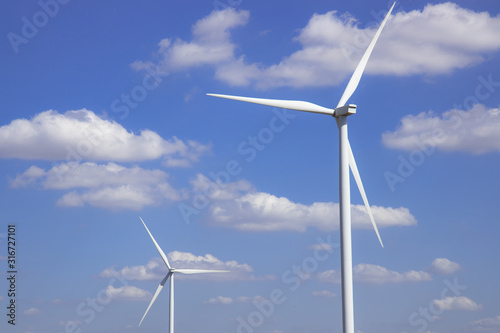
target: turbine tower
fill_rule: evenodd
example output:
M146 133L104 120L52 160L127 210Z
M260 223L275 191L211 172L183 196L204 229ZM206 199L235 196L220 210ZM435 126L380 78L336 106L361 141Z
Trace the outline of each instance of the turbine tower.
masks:
M163 261L168 269L168 273L160 283L147 309L138 326L141 325L148 312L166 283L170 277L170 291L169 314L169 333L174 333L174 274L178 273L181 274L194 274L213 273L217 273L230 272L226 270L213 270L191 269L176 269L170 266L169 262L166 255L162 250L149 230L146 225L142 218L140 218L149 235L160 255Z
M382 247L384 247L372 214L348 139L347 124L347 117L356 113L356 105L346 104L356 89L375 45L394 7L394 2L368 47L353 74L335 109L327 108L312 103L301 101L266 99L214 94L206 94L211 96L259 104L281 108L329 115L335 117L339 131L339 178L340 212L341 256L341 277L342 287L343 333L354 333L353 281L352 266L351 223L350 191L349 176L349 166L359 189L372 224Z

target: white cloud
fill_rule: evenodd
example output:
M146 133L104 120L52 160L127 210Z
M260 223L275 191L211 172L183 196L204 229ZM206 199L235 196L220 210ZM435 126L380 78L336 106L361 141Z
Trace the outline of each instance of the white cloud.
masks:
M106 187L90 191L80 194L75 191L69 192L58 200L57 206L74 207L83 206L86 204L93 206L115 210L140 210L146 206L155 204L155 200L141 190L127 185L115 187Z
M30 308L24 311L23 312L24 315L34 315L42 313L42 311L37 308L31 307L33 308Z
M411 282L416 282L427 281L431 280L431 276L426 272L420 271L416 271L412 270L407 272L401 273L389 270L381 266L369 264L359 264L354 267L353 271L357 281L361 282L372 283L388 283Z
M379 284L390 283L415 282L430 281L431 277L429 273L421 271L416 271L412 270L407 272L401 273L389 270L386 268L381 266L370 264L361 263L354 266L353 269L353 277L355 281L365 283ZM332 283L341 283L340 271L329 270L328 271L322 272L318 274L318 278L320 281Z
M158 258L154 258L149 261L146 265L132 266L131 267L127 266L117 271L115 267L111 267L107 268L98 275L101 277L106 278L110 278L118 276L125 278L127 280L155 280L162 279L165 275L167 271L164 264L162 260Z
M477 311L482 309L482 305L479 305L470 299L466 297L462 296L456 297L446 297L442 299L437 299L433 301L434 306L438 309L445 311L459 310L464 311Z
M396 13L389 24L378 46L380 50L367 69L368 72L377 73L402 75L415 74L435 74L446 73L456 69L474 65L484 60L486 54L497 51L500 47L500 42L495 36L495 31L500 28L500 17L492 17L486 12L477 12L463 8L456 4L449 2L440 4L427 4L423 10Z
M186 279L197 279L217 281L244 280L271 280L276 278L272 276L263 276L257 277L253 275L253 268L247 264L241 264L233 260L227 261L223 261L210 254L202 256L198 256L188 252L173 251L167 254L168 259L171 266L176 268L191 269L205 269L228 270L228 273L193 275L187 275L179 274L175 278ZM100 273L100 277L107 278L120 276L128 280L161 280L167 274L167 269L161 258L152 258L146 265L132 266L127 266L118 270L114 267L107 268Z
M211 144L205 145L193 140L189 140L185 143L178 139L174 137L174 139L178 141L181 148L177 154L169 154L164 156L163 166L168 167L191 167L194 162L198 162L200 157L203 155L210 153L212 148Z
M106 292L112 299L127 300L147 300L151 299L152 295L150 292L133 286L125 286L117 288L111 285L107 285Z
M217 304L228 305L233 303L234 301L231 297L218 296L210 299L204 303L208 304Z
M382 135L382 140L385 145L390 148L405 150L414 150L431 151L436 148L445 151L459 151L480 154L490 152L500 152L500 108L488 108L482 104L477 104L467 111L453 109L438 116L431 111L413 115L406 116L401 120L401 124L394 132L387 132Z
M474 321L469 324L469 326L471 326L473 331L478 332L492 333L496 333L500 331L500 315L499 315L495 317L493 317L485 318Z
M285 86L295 87L336 85L343 81L353 70L372 38L383 16L374 17L374 21L369 23L367 28L362 28L353 16L332 11L322 14L314 14L295 39L299 44L298 50L283 58L279 63L266 65L253 63L244 55L236 55L236 45L231 39L230 30L247 23L249 16L248 12L228 9L221 11L215 11L193 25L193 36L191 41L165 39L160 42L158 52L161 59L157 66L165 72L187 69L207 64L214 68L216 78L231 85L253 85L263 88ZM366 70L368 74L401 75L426 74L431 75L446 73L482 62L490 53L500 50L500 41L497 37L497 32L500 28L500 17L492 17L489 13L470 10L449 2L441 4L428 4L421 10L414 10L409 12L399 11L393 15L380 39ZM152 63L137 62L132 66L140 70Z
M443 275L452 274L456 272L461 269L461 266L457 263L453 262L448 259L444 258L436 258L432 263L430 268L428 270L430 273Z
M173 41L170 39L163 39L159 44L159 54L161 58L159 64L155 66L161 72L170 72L203 65L217 65L223 63L231 62L234 58L234 50L236 46L230 41L230 37L229 30L247 23L249 15L248 11L237 11L233 9L227 9L222 11L214 11L204 18L198 21L193 27L192 32L193 36L192 40L188 42L178 39ZM137 61L131 65L136 69L142 69L152 64Z
M31 119L14 119L10 124L0 127L0 158L15 158L33 160L41 160L78 161L82 160L103 161L140 161L164 158L166 166L189 166L198 160L199 156L206 153L211 149L210 145L203 145L194 141L185 142L175 137L169 140L165 140L156 133L149 130L142 130L138 135L132 132L127 131L123 126L112 120L103 119L90 110L83 109L68 111L62 114L52 110L40 113ZM177 165L168 161L177 160Z
M320 291L313 291L312 294L314 296L330 298L336 297L338 296L337 294L327 290L322 290Z
M57 164L47 171L36 166L31 167L11 180L11 186L15 188L30 186L37 187L48 190L65 190L76 189L62 196L56 203L60 206L72 207L83 206L87 204L98 207L119 210L124 209L139 210L146 206L157 205L166 202L178 201L185 198L182 192L175 189L168 183L168 174L161 170L148 170L136 166L128 168L114 163L102 165L91 162L80 163L75 162Z
M312 227L325 231L337 230L339 226L339 204L330 202L318 202L308 205L296 203L284 197L277 197L268 193L258 192L247 182L241 180L237 182L224 184L212 182L206 177L199 174L195 180L191 182L195 191L206 193L210 204L208 220L211 225L222 227L228 227L246 231L268 232L285 230L303 232ZM379 228L394 226L407 226L416 225L417 221L407 208L398 208L371 206L373 214ZM371 223L363 205L352 205L352 224L354 228L363 229L372 229Z

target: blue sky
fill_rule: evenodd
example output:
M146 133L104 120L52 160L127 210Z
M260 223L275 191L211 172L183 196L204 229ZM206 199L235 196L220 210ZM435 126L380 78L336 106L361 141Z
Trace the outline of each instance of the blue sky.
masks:
M150 332L168 329L168 290L163 291L140 328L136 327L166 270L140 221L141 215L176 268L229 269L230 273L176 279L176 331L268 333L341 332L340 263L338 221L338 134L334 118L206 97L209 92L268 98L303 100L334 108L351 74L391 3L384 1L253 1L239 0L201 1L43 1L5 2L0 23L2 37L0 138L2 217L0 234L2 274L6 275L6 226L16 224L17 269L16 327L9 326L4 313L0 326L13 332ZM351 102L358 105L357 114L349 118L349 138L385 247L380 247L352 178L355 331L363 333L418 332L499 332L500 324L497 254L500 147L500 38L500 7L496 1L398 1ZM0 303L5 314L8 288L5 277L0 284Z

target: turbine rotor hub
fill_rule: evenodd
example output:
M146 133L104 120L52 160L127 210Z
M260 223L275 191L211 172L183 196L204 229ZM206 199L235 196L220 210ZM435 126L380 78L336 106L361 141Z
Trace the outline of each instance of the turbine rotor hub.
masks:
M356 113L356 110L357 106L353 104L350 104L346 105L339 107L336 108L333 116L336 117L344 116L348 116Z

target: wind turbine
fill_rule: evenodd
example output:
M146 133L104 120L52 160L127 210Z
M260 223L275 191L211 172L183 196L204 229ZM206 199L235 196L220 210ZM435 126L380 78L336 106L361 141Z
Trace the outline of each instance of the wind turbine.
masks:
M138 326L141 325L148 312L166 283L170 276L170 293L169 316L169 332L174 333L174 273L185 274L194 274L213 273L217 273L230 272L225 270L214 270L192 269L176 269L170 266L169 262L166 255L162 250L149 230L146 225L142 218L140 218L149 235L152 240L162 259L168 269L168 273L160 283L147 309Z
M382 247L384 247L372 214L348 139L347 124L347 117L356 113L356 105L346 104L356 89L375 45L394 7L394 2L365 52L353 74L335 109L327 108L311 103L302 101L266 99L214 94L206 94L211 96L259 104L281 108L329 115L335 117L339 131L339 177L340 211L341 255L341 272L343 319L343 333L354 333L353 281L352 266L351 223L350 196L349 173L349 165L352 172L364 202L369 217Z

